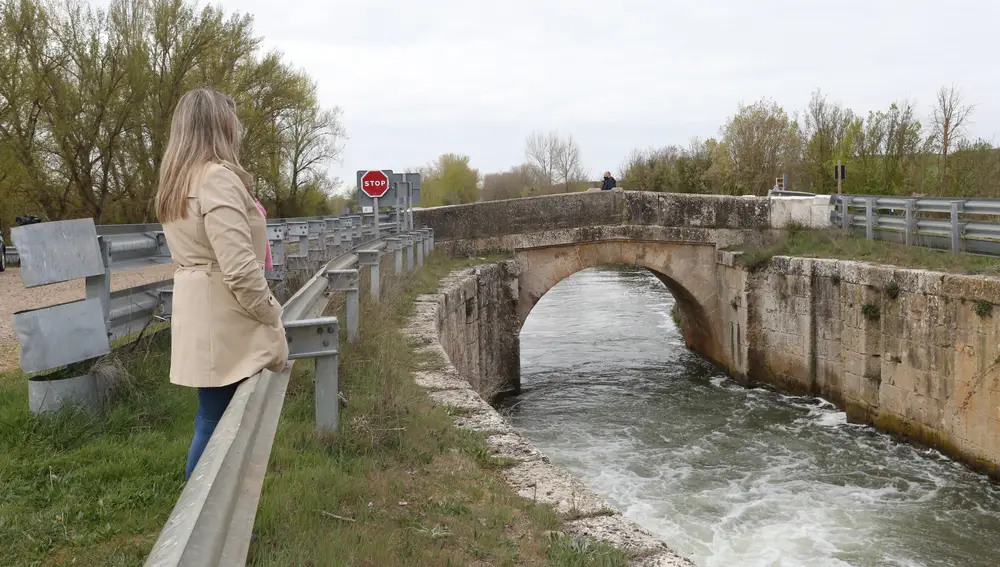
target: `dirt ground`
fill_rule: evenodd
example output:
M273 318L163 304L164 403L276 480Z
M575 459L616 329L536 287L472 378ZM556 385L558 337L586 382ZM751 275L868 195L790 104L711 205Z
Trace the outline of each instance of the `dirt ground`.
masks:
M4 272L0 272L0 372L15 370L19 367L19 345L13 328L12 315L16 312L82 299L85 295L84 279L28 289L24 288L17 268L10 267ZM170 264L166 264L112 274L112 291L171 278L175 267Z

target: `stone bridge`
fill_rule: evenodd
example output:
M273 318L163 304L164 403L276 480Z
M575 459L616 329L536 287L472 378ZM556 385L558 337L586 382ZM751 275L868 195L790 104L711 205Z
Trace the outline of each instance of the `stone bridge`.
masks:
M830 225L829 197L770 198L612 191L579 193L416 210L415 225L434 227L436 241L448 252L458 255L512 252L518 264L517 314L522 325L535 304L556 284L580 270L605 265L635 265L648 269L669 288L677 303L687 347L726 367L735 377L746 374L745 329L733 322L734 298L726 290L738 287L740 282L726 282L728 272L719 269L720 248L755 242L795 224L816 227Z

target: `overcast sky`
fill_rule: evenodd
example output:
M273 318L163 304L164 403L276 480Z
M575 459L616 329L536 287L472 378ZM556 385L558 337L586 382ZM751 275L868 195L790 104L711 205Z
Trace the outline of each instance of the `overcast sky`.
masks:
M804 109L812 91L818 88L857 112L886 108L894 99L915 99L926 123L937 88L955 82L976 107L969 133L1000 142L999 2L995 0L837 0L615 0L221 0L224 8L252 13L266 47L281 50L288 61L317 79L323 104L341 106L349 136L343 163L334 170L352 186L356 169L385 168L400 170L428 163L444 152L465 153L483 173L504 169L523 160L523 139L534 129L556 129L577 139L586 168L595 179L605 168L616 172L630 149L686 142L694 136L711 137L739 104L770 96L790 112Z

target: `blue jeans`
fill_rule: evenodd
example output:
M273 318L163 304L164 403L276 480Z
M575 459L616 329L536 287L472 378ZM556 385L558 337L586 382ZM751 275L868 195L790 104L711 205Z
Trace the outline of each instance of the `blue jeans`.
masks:
M237 388L243 381L220 387L212 387L198 388L199 405L195 418L194 434L188 455L185 473L185 480L189 479L209 440L230 402Z

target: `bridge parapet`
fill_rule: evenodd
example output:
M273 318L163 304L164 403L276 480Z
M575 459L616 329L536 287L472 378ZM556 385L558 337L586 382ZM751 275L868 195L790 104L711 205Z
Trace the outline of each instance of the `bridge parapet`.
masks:
M811 227L830 226L830 197L766 197L606 191L575 193L423 209L415 211L415 223L419 226L433 227L439 240L477 239L556 230L615 225L624 225L756 231L787 228L792 222Z

